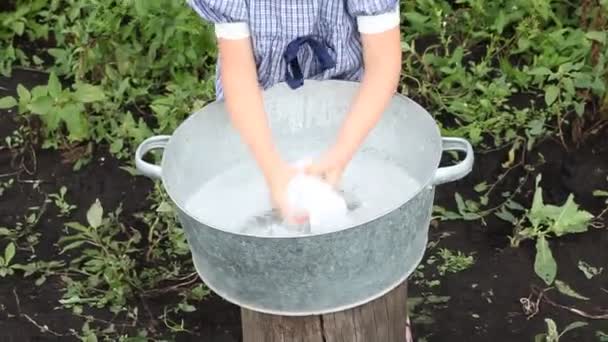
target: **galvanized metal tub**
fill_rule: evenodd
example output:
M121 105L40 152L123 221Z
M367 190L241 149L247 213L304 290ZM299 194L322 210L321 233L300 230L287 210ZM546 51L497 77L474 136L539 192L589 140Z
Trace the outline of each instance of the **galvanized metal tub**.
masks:
M206 181L236 163L253 158L231 124L222 102L214 102L188 117L171 136L154 136L144 141L137 149L135 158L137 169L146 176L162 180L166 190L178 209L178 216L186 234L196 269L207 286L224 299L247 309L273 314L293 316L314 315L340 311L364 304L385 294L403 282L416 268L424 254L436 185L462 178L471 171L473 163L473 149L467 141L459 138L442 138L434 120L421 106L404 96L395 95L382 118L363 144L361 150L374 149L408 168L409 174L423 184L414 197L388 209L369 222L332 233L299 237L267 237L239 234L197 220L184 209L186 201ZM279 148L288 157L296 145L318 150L330 145L358 89L358 83L343 81L308 81L296 91L281 83L263 93L271 127ZM465 152L465 158L457 165L439 168L441 154L448 149ZM152 149L164 149L161 165L146 163L142 157ZM376 181L391 182L387 178Z

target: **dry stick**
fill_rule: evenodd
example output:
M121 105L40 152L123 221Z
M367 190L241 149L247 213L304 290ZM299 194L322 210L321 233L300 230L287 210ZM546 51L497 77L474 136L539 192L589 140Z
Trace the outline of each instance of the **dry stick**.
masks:
M527 315L528 320L535 316L539 311L540 302L542 299L544 295L545 291L542 291L538 296L534 304L531 300L534 294L534 292L530 294L528 298L521 298L520 300L521 305L522 303L524 313Z
M148 305L143 296L139 296L141 303L149 317L150 320L148 329L151 329L151 332L155 333L158 322L155 318ZM133 323L135 327L135 320Z
M28 315L21 312L20 300L17 293L15 288L14 287L12 291L14 295L17 308L17 313L19 317L23 317L24 318L37 327L43 332L47 332L57 337L67 336L66 335L60 334L50 329L45 325L43 326L39 324L33 319Z
M50 329L46 325L42 326L39 324L28 315L26 314L22 314L21 316L25 318L34 325L39 328L42 332L46 332L50 333L55 336L60 337L66 336L67 335L57 333Z
M10 177L16 175L20 172L20 170L18 171L2 174L0 174L0 178Z
M188 281L170 286L165 288L159 289L154 289L146 291L141 295L144 297L149 297L160 294L171 292L183 287L190 285L191 285L197 281L198 281L198 275L195 271L188 277L192 277L192 279L188 280Z
M90 315L74 314L76 316L84 319L89 321L93 321L110 325L112 325L120 327L131 327L134 325L121 323L116 323L112 321L103 320L103 319L96 318Z
M18 296L15 288L13 288L13 291L12 291L14 295L17 308L17 313L20 317L21 314L21 311L20 300Z
M598 320L603 320L608 319L608 313L596 315L597 314L591 314L576 308L572 307L565 306L554 301L550 299L547 295L543 295L546 290L543 290L539 295L539 290L533 287L533 292L538 294L538 296L543 298L546 303L558 308L566 310L578 315L589 319ZM604 309L600 311L605 311Z

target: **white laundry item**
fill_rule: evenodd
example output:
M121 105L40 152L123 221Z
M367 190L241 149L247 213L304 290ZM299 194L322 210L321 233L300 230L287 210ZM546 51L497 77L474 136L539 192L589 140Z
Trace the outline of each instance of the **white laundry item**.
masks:
M311 233L324 233L343 228L345 224L348 224L348 208L345 200L331 185L319 178L301 173L297 173L292 179L288 185L287 190L287 199L291 209L296 213L303 212L307 214L311 231ZM309 162L304 160L294 164L298 167L303 167Z

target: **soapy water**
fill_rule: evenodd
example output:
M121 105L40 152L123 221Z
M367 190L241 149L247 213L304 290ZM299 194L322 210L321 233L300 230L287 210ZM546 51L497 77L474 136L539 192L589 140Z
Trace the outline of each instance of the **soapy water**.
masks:
M188 213L200 221L223 230L238 233L259 236L279 237L302 236L336 231L350 226L362 224L376 218L410 199L420 190L421 184L409 175L403 167L372 152L362 152L353 158L342 178L339 190L346 202L348 209L347 219L341 227L332 226L311 228L309 224L295 225L288 225L272 207L267 187L261 174L254 163L240 163L213 178L202 185L186 203L185 208Z

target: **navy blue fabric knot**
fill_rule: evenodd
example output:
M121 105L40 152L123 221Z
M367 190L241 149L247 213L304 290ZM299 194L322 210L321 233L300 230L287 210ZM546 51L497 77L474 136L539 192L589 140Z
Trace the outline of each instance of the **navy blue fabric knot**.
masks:
M303 85L304 79L300 65L297 56L302 46L308 44L312 50L314 55L320 63L321 69L321 73L336 66L336 63L329 53L327 45L323 44L310 35L297 38L289 43L284 53L284 58L286 62L286 81L290 88L295 89Z

